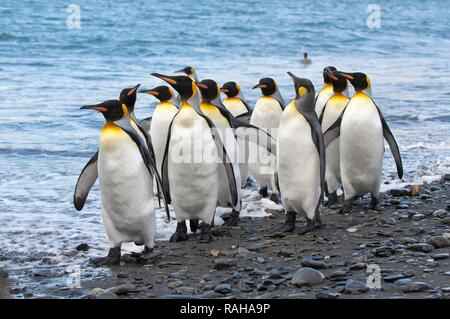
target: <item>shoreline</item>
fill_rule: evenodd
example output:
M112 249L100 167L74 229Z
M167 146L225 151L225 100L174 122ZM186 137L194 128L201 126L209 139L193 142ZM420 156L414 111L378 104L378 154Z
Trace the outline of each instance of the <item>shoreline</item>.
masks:
M124 255L120 266L109 268L93 268L84 262L74 269L59 265L26 270L22 270L19 281L14 270L0 271L0 298L277 298L450 298L450 175L444 175L441 180L419 186L421 190L412 197L404 192L389 191L380 195L380 206L378 210L369 210L367 197L355 202L355 208L351 214L342 215L335 209L322 208L322 219L326 226L305 235L294 233L281 237L273 235L273 230L284 222L284 213L278 210L265 210L271 216L263 218L242 217L239 225L235 227L216 227L213 232L215 241L205 243L193 238L181 243L172 243L157 240L154 253L149 259L133 253ZM366 285L368 276L367 268L378 271L380 275L372 278L380 280L381 289L368 289ZM78 246L79 251L72 247L75 260L86 253L81 250L90 248ZM305 223L304 217L297 216L297 229ZM80 288L67 287L79 280ZM307 271L298 272L301 267Z

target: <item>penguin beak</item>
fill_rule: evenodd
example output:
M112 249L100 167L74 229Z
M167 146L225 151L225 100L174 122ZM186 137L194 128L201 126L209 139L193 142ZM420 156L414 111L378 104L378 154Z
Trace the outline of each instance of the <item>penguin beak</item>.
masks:
M287 74L294 80L298 78L297 76L296 76L292 73L288 71Z
M267 88L267 85L265 84L258 84L253 87L251 88L254 89L259 88L263 89Z
M185 68L177 70L176 69L175 73L187 73Z
M163 80L172 85L177 85L177 81L175 80L170 76L160 74L156 73L152 73L151 75L159 78Z
M143 90L139 90L138 93L143 93L155 96L159 95L159 92L158 92L154 90L153 90L141 89Z
M338 71L340 72L338 73L347 79L350 80L354 80L354 77L349 74L342 72Z
M221 89L220 87L220 92L227 93L230 91L227 89L222 87Z
M127 96L130 96L136 94L137 89L139 88L141 84L138 84L132 88L127 94Z
M90 109L98 111L102 113L106 112L109 110L106 107L98 105L87 105L83 106L79 109Z
M332 71L328 70L325 71L329 78L330 77L332 80L337 81L339 80L338 77L336 77Z
M201 89L208 89L208 86L202 83L196 83L198 82L194 83L197 84L195 85Z

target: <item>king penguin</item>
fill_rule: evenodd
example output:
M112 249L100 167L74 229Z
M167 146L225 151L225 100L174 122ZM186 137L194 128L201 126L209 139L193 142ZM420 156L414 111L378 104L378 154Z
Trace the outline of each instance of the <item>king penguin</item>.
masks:
M400 153L397 143L380 110L372 99L370 78L365 74L360 72L352 73L339 72L341 76L349 80L356 91L336 122L324 133L325 144L328 146L335 138L340 137L339 143L340 161L340 170L345 199L343 213L351 212L352 204L355 197L370 193L372 198L370 204L371 209L375 209L378 203L383 163L384 145L383 137L387 140L395 161L399 178L403 177L403 167Z
M332 83L330 78L327 72L335 72L336 68L332 66L329 66L324 68L323 73L324 85L320 92L319 93L316 98L315 105L315 110L318 117L321 115L323 108L331 96L335 95L334 94ZM348 90L342 91L342 95L348 97Z
M169 83L179 94L181 98L181 107L173 119L169 129L162 168L163 185L174 207L177 220L177 229L169 241L182 241L188 238L185 220L198 219L203 222L199 239L204 240L212 240L211 227L213 222L215 210L219 201L220 183L219 177L222 165L224 165L231 195L231 201L229 205L239 212L240 208L240 192L235 175L235 171L219 136L215 124L200 110L198 91L194 81L187 76L171 76L155 73L151 74Z
M223 101L223 104L232 115L242 121L249 123L251 115L251 109L242 92L238 83L231 81L225 83L219 90L227 96Z
M193 80L193 81L198 82L199 82L199 80L196 71L193 67L189 66L187 66L183 68L176 71L174 72L179 73L183 73L185 74Z
M156 228L156 221L154 209L153 188L153 176L158 174L155 163L143 134L134 128L127 107L119 100L109 100L99 104L84 106L80 109L92 109L102 113L106 121L101 131L98 155L98 174L100 186L102 209L102 217L108 238L110 242L110 250L106 257L92 259L94 265L104 265L119 264L121 255L121 244L127 242L134 242L139 245L145 245L144 253L153 251Z
M322 111L319 118L323 132L325 132L339 117L344 110L350 100L350 99L342 93L348 91L348 81L336 71L327 68L325 71L332 84L334 95L329 98ZM326 189L325 189L328 198L327 205L331 205L337 202L337 190L341 188L342 185L340 171L339 139L335 139L326 149L326 173L325 177L326 181Z
M313 84L307 79L299 78L289 72L288 73L294 82L296 97L284 110L281 118L277 141L278 173L280 192L283 205L286 210L286 221L280 231L289 232L294 231L297 212L306 216L307 222L306 227L302 229L300 233L304 233L322 225L318 208L323 197L325 173L325 148L318 118L314 109L315 90Z
M276 134L282 113L285 107L285 103L281 95L275 80L271 78L262 78L252 89L261 88L262 95L257 101L253 110L250 121L251 124L273 135ZM267 191L269 185L272 189L272 193L271 200L278 201L278 190L276 184L275 170L276 168L275 158L268 157L264 150L258 149L256 154L251 153L249 160L249 167L252 174L258 183L260 188L259 192L263 196L267 196Z

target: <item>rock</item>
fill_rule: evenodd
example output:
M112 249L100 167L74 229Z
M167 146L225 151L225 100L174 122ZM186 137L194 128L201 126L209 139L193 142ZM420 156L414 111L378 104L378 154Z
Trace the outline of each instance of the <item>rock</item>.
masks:
M298 287L309 286L313 286L319 284L323 282L325 277L321 272L311 268L305 267L304 268L300 268L297 272L294 273L292 277L291 284Z
M435 247L436 248L442 248L449 247L450 245L450 240L442 236L431 236L427 241L427 243Z
M303 267L307 267L315 269L322 269L326 267L326 265L324 262L313 260L315 259L309 258L304 258L301 260L301 264Z
M348 268L351 270L360 270L367 269L367 263L358 262L358 263L353 264Z
M281 249L279 253L279 255L285 257L289 257L293 255L295 253L291 250L287 249Z
M214 262L214 269L221 270L231 268L236 266L236 261L232 260L234 259L224 258L216 258Z
M37 269L33 271L33 276L36 277L48 277L52 276L52 274L51 270L47 269Z
M403 274L404 276L410 278L408 277L413 277L415 276L415 272L412 270L407 270L403 271Z
M443 177L444 181L450 181L450 174L445 174Z
M422 252L426 253L430 252L434 250L434 248L432 245L425 243L415 243L417 244L412 244L407 246L408 251L409 250Z
M415 185L413 186L412 186L409 192L409 195L412 196L419 196L421 192L421 187L419 185Z
M100 293L96 295L96 299L118 299L118 295L112 292L108 291L104 292L100 292Z
M181 295L198 295L198 292L196 288L187 286L182 286L174 289L176 294Z
M255 255L255 253L250 251L247 249L243 247L239 247L237 250L237 257L246 259L250 259L254 257Z
M404 274L393 274L395 275L390 275L383 277L383 280L387 282L393 282L406 277Z
M85 252L89 250L90 248L91 247L87 244L85 243L81 243L83 244L79 244L75 249L78 251L82 251Z
M414 214L412 217L412 220L417 221L419 221L425 219L425 215L424 215L420 213L416 213L418 214Z
M406 245L413 244L417 243L417 240L415 238L411 237L403 237L399 239L400 243Z
M221 254L219 250L215 249L213 249L210 251L210 255L214 257L217 257L221 255L219 254Z
M125 285L120 285L112 288L109 290L107 291L110 291L118 295L136 293L142 292L144 290L141 288L139 288L131 284L123 284Z
M218 293L225 294L230 293L232 289L230 284L224 283L217 285L214 289L214 291Z
M395 225L396 223L396 222L395 218L389 217L383 217L382 220L383 223L386 224L391 225Z
M249 292L253 291L253 288L249 286L245 280L241 279L239 282L238 286L240 290L240 291L245 292Z
M257 259L256 259L258 263L265 263L265 259L262 257L257 257Z
M264 243L255 243L253 244L252 244L248 246L248 250L252 251L256 251L257 252L266 247L268 246Z
M104 290L100 288L96 287L98 288L93 288L90 293L91 295L96 296L101 293L105 291Z
M442 223L447 225L448 224L450 224L450 216L448 217L446 217L441 220L441 224Z
M174 289L178 287L181 287L183 285L183 281L179 280L177 280L170 282L167 286L169 287L167 288Z
M381 246L379 247L378 247L373 250L372 251L373 254L378 257L387 257L391 256L394 252L393 248L389 246Z
M365 293L367 292L369 288L367 287L365 283L356 280L350 279L346 282L345 289L346 290L344 290L346 294L360 294Z
M403 189L391 189L390 192L391 195L395 197L409 196L407 195L411 194L407 191L409 190Z
M0 279L5 279L9 277L9 275L7 271L3 269L0 268Z
M434 211L432 214L433 217L444 218L448 216L448 214L446 210L444 209L441 209Z
M318 299L338 299L339 297L339 293L333 292L318 292L320 293L316 293L315 297Z
M402 291L406 293L419 292L425 291L431 289L431 288L427 283L421 282L410 282L402 286Z
M445 293L450 293L450 287L444 287L440 289L442 290L441 291Z
M395 207L398 209L408 209L409 207L409 205L405 204L400 204Z
M124 272L120 272L117 274L117 278L123 278L121 279L125 278L128 278L129 276L129 274Z
M449 253L441 253L433 255L433 259L437 260L448 259L449 257Z

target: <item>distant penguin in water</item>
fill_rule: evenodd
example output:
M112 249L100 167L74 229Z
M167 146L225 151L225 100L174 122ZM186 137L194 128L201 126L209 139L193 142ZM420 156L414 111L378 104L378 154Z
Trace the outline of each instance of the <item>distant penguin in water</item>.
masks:
M324 132L338 119L350 100L350 99L342 93L348 91L348 80L345 78L336 71L326 69L325 71L330 79L333 87L334 95L329 98L322 111L319 118L320 124L321 122L322 132ZM326 189L325 189L328 198L327 205L331 205L337 202L337 190L341 188L342 184L341 180L340 167L339 142L339 137L329 145L326 150L326 173L325 177L326 181Z
M117 100L110 100L98 104L84 106L80 109L91 109L102 113L106 121L101 132L98 154L98 174L100 185L102 208L102 217L110 243L110 250L106 257L92 259L92 263L97 266L119 264L121 255L121 244L127 242L133 242L139 245L145 245L144 253L150 253L153 249L156 230L156 221L154 209L153 188L153 175L159 177L154 160L146 137L132 123L129 112L125 104Z
M183 68L176 71L174 72L179 73L183 73L185 74L193 80L193 81L198 82L199 82L199 79L197 75L196 71L193 67L189 66L187 66Z
M273 134L278 129L281 116L285 107L285 102L281 95L275 80L271 78L262 78L257 85L254 86L253 89L259 88L263 94L257 101L252 113L250 124L268 132L269 134ZM268 186L272 188L272 200L277 201L278 199L278 193L275 174L276 166L275 164L276 158L268 163L262 163L260 159L270 159L266 154L264 150L258 150L258 154L250 154L249 165L251 173L258 183L260 188L259 192L263 196L267 196L267 192Z
M328 145L339 136L340 170L345 199L343 212L347 213L351 212L354 197L370 193L372 197L369 207L373 209L377 208L383 166L384 138L388 142L396 164L399 178L403 177L403 167L399 149L397 143L380 110L371 97L371 83L369 78L366 74L359 72L353 73L339 72L340 75L349 80L355 89L355 93L335 123L329 127L324 134L325 144Z
M296 214L301 214L306 216L307 223L306 227L301 229L302 234L322 225L319 212L319 205L323 198L325 171L325 148L318 118L314 109L315 90L313 84L307 79L299 78L288 72L294 83L296 95L294 100L287 106L282 115L278 132L277 144L278 148L277 153L278 176L281 198L286 211L286 221L280 230L284 232L291 232L295 229Z

